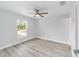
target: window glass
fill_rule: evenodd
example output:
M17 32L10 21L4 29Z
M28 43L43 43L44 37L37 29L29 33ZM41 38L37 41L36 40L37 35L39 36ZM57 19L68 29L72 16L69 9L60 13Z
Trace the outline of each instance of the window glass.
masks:
M27 21L25 21L17 20L17 37L20 38L26 37L27 35L28 24Z

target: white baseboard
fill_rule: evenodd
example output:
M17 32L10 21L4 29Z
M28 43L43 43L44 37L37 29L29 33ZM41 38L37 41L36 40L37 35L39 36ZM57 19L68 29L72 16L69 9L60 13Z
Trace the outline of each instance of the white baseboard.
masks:
M36 37L38 38L50 41L56 42L64 44L71 46L70 42L64 41L60 41L53 39L42 37Z
M2 47L0 47L0 50L13 46L21 43L32 39L36 37L32 37L30 38L22 38L25 40L19 40L21 41L14 42L8 45L6 45Z
M34 38L40 38L40 39L52 41L64 44L70 45L68 42L64 41L64 42L53 39L53 40L49 38L39 37L32 37L28 38L22 38L25 40L21 40L10 44L3 47L0 47L0 50L10 47L14 45L16 45L26 41L30 40Z

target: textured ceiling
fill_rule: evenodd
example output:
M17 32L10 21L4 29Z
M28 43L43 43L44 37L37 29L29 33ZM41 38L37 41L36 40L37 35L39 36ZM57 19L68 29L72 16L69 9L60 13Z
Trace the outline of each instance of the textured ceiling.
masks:
M62 14L67 13L68 13L72 10L71 9L75 2L69 1L71 2L67 1L66 0L66 4L62 6L59 4L59 1L0 1L0 8L3 9L13 12L27 16L32 17L34 16L30 14L26 14L29 13L34 13L34 9L40 9L40 12L48 12L49 13L48 16L53 16Z

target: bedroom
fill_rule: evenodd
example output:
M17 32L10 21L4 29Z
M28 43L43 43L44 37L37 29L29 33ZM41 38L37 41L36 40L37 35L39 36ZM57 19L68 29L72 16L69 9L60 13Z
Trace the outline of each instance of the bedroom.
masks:
M23 57L67 57L76 56L74 52L72 51L75 47L75 43L74 39L72 39L74 40L70 39L75 37L73 36L72 37L72 32L73 34L74 35L74 29L75 29L73 25L75 24L74 18L76 18L77 17L73 15L76 14L74 5L78 5L78 3L77 2L67 1L0 1L0 25L1 23L0 28L0 56L3 57L8 57L6 56L11 57L17 57L15 56L20 57L20 56Z

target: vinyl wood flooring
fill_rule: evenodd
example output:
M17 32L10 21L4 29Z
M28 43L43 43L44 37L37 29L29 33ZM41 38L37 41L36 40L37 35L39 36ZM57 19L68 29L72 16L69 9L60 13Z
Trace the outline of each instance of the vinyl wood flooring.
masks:
M49 41L36 38L31 40L30 40L22 43L8 48L1 50L0 51L0 57L70 57L71 55L71 51L70 46L63 44L55 42L53 42Z

